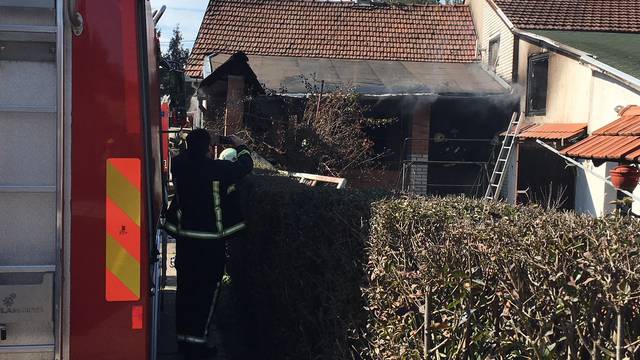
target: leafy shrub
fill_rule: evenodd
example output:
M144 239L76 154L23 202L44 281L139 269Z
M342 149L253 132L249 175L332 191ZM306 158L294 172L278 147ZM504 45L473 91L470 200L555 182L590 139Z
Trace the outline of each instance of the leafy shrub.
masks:
M622 353L633 359L638 347L640 332L639 221L615 216L598 219L534 207L517 207L460 197L434 198L410 197L391 198L379 193L340 191L328 188L309 188L283 177L255 176L246 184L248 235L232 243L230 270L239 309L246 314L248 336L255 339L256 357L273 359L422 359L426 350L430 358L451 359L507 359L608 358L615 354L616 317L620 314L624 330ZM428 325L425 339L425 316Z
M638 249L640 234L637 221L613 216L600 219L546 210L539 207L515 207L459 197L455 198L403 198L376 204L373 214L368 267L371 284L364 289L370 315L367 331L370 346L361 353L367 357L385 359L422 359L426 349L431 358L453 359L460 358L484 359L489 358L580 359L612 357L615 352L614 336L618 311L622 314L625 354L632 357L638 348L640 330L639 301L640 289ZM425 350L425 302L429 298L428 345Z

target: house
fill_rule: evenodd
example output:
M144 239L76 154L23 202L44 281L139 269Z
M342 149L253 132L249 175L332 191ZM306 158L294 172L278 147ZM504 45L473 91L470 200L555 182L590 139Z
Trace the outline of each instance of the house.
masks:
M597 216L611 211L615 206L609 203L616 198L616 190L581 168L566 168L561 158L552 156L533 141L539 138L561 150L619 117L617 111L631 104L640 104L640 7L635 0L466 0L471 8L478 37L482 65L510 84L520 95L520 111L524 114L523 133L511 160L504 190L506 199L525 203L528 199L565 192L566 207ZM602 162L582 158L582 165L601 176L607 176L610 169L617 165L617 158ZM526 134L530 125L536 125L546 136L531 136ZM552 181L551 190L543 194Z
M388 184L419 193L481 193L486 185L487 163L497 134L505 127L518 99L512 95L510 86L498 76L483 68L478 55L477 38L470 6L398 5L361 1L270 0L211 0L207 9L187 67L187 74L199 82L198 103L206 121L214 120L214 113L226 112L226 118L246 124L284 115L277 105L282 98L305 100L311 92L329 91L341 87L353 88L370 110L371 116L392 117L400 120L390 127L372 132L376 147L384 150ZM264 111L257 116L255 106L271 102L272 111ZM251 84L258 81L264 94L247 92ZM237 101L242 96L251 98L251 103Z

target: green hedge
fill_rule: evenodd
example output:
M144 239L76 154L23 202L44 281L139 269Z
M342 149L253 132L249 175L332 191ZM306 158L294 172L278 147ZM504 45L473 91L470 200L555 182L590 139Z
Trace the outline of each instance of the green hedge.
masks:
M432 358L523 358L546 359L573 358L610 358L615 352L614 336L618 309L622 315L624 345L632 345L623 353L633 359L640 333L639 303L640 289L638 247L640 243L640 230L638 221L616 217L598 219L528 207L514 207L464 198L405 198L376 204L372 221L368 270L370 285L364 288L369 310L367 336L371 344L363 353L374 358L391 359L402 358L421 359L425 350L424 332L425 302L429 299L428 351Z
M353 331L366 325L366 314L360 287L366 277L364 264L366 229L366 222L370 215L371 204L382 197L380 193L343 191L328 187L310 188L286 177L270 176L253 176L243 185L249 229L246 236L231 243L231 259L228 267L239 313L245 314L245 328L255 350L256 359L348 359L359 336Z
M638 248L640 240L639 221L615 217L596 219L532 207L516 207L459 197L437 198L406 197L392 198L376 192L353 192L322 188L309 188L285 178L257 176L245 184L249 232L245 238L233 242L229 269L239 310L245 314L247 335L255 340L256 355L269 359L421 359L426 349L432 358L534 358L545 359L610 357L615 351L616 316L621 313L625 354L633 359L640 331L638 296L640 292ZM428 319L428 343L425 347L425 314Z

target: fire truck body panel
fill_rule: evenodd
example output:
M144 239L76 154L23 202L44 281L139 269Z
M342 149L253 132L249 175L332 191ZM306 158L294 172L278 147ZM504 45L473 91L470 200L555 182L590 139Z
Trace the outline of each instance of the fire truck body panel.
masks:
M154 359L158 297L155 290L159 280L159 269L156 255L162 233L157 232L159 214L163 204L159 90L157 74L157 45L149 0L77 1L77 9L84 19L82 34L75 36L65 12L69 2L61 0L0 0L0 127L3 141L0 145L0 360L103 359Z

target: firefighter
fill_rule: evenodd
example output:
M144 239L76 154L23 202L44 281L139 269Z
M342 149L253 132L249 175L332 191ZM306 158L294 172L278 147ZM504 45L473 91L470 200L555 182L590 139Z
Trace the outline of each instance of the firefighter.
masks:
M230 201L237 182L250 173L253 167L253 162L249 151L240 138L233 136L229 138L238 157L235 161L218 160L212 157L213 146L217 144L216 136L203 129L196 129L187 136L187 149L173 159L171 172L176 189L176 194L168 213L165 227L167 231L176 237L176 255L177 283L176 306L176 332L180 352L184 353L186 359L200 359L215 354L215 348L208 348L206 340L215 302L215 293L223 275L225 262L225 240L242 230L245 226L238 215L240 213L237 203Z

